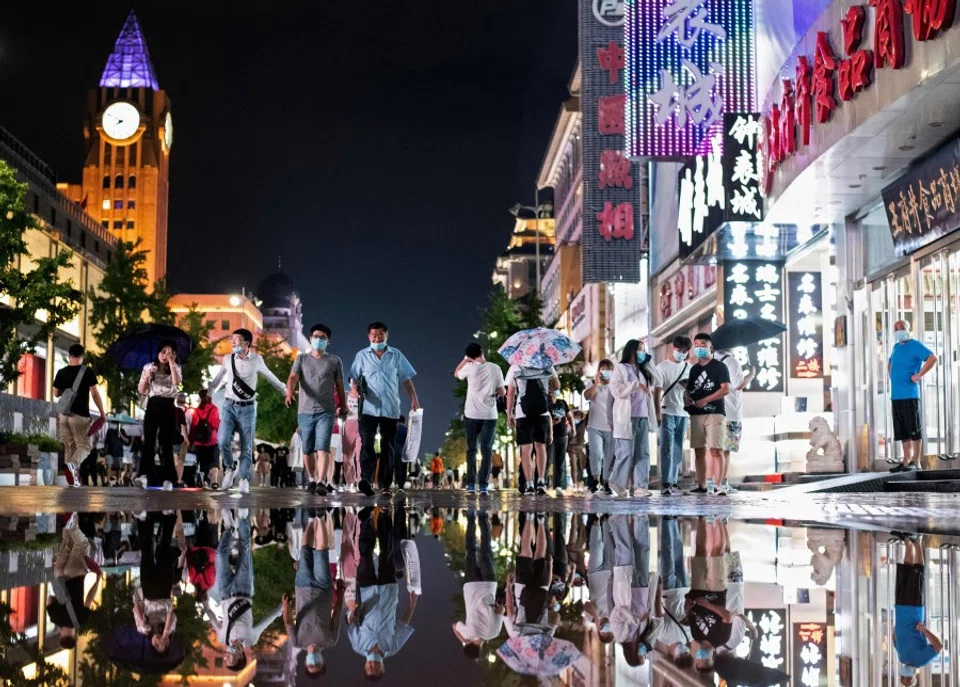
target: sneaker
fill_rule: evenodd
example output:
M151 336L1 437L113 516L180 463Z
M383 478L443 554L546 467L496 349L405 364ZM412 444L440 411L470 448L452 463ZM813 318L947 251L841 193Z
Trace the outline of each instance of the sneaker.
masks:
M705 495L711 493L704 487L699 487L692 489L687 492L688 495Z
M488 487L485 486L480 488L479 493L480 497L489 497L490 495Z
M403 486L399 485L398 484L395 491L398 496L402 496L403 495L405 490Z
M684 495L684 491L676 484L672 484L669 488L671 497L672 496Z
M663 486L661 490L661 495L667 497L672 496L673 494L671 487L672 486L668 484Z
M235 470L229 469L224 471L223 479L221 483L221 488L225 491L229 490L233 487L233 483L235 479L236 475Z
M221 520L225 527L229 529L236 529L236 522L232 511L228 509L221 509Z
M477 494L476 493L476 489L475 485L469 485L465 488L465 492L468 496Z
M249 482L248 478L241 478L239 484L239 489L240 493L244 494L248 494L250 489Z
M636 488L633 492L633 498L644 498L648 497L652 494L649 490L642 488Z
M140 489L144 489L144 490L148 488L148 478L144 475L133 479L133 484L135 487Z
M536 487L536 496L543 496L547 495L547 492L544 480L538 480Z
M245 519L249 519L250 513L249 514L249 509L245 508L240 508L238 512L239 519L243 520Z
M385 499L391 499L393 495L391 488L387 487L381 488L381 497Z
M79 472L79 466L75 463L69 462L65 462L65 475L69 486L74 487L81 487L81 480Z
M908 472L909 471L922 471L922 466L918 463L910 463L907 467Z
M739 493L740 490L726 480L725 479L721 487L728 495Z
M171 481L168 480L163 482L161 489L163 491L172 491L173 489L173 485Z
M614 490L613 490L609 484L610 483L608 483L603 486L603 490L606 495L609 496L614 496L615 494Z
M314 481L310 481L307 485L306 487L306 491L310 493L314 493L317 487L318 483Z
M318 496L326 496L328 492L326 486L322 483L317 483L311 491Z
M363 493L366 496L370 497L374 496L375 492L373 487L369 481L362 479L359 484L359 491Z
M602 488L602 486L598 483L592 485L589 489L590 493L596 494L600 492Z
M901 473L909 471L909 467L905 466L902 464L898 464L889 470L890 473Z
M535 496L536 493L533 484L528 482L524 491L521 495L525 497L530 497Z
M555 494L557 498L563 498L564 494L564 492L562 488L558 487L555 490Z

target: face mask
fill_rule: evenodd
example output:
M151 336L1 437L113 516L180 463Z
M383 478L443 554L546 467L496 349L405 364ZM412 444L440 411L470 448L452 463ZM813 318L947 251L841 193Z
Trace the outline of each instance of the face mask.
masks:
M308 653L306 656L305 662L307 666L318 666L323 664L323 657L321 652L317 651L316 652Z
M700 648L702 649L698 649L695 655L695 659L699 661L706 661L710 660L711 656L710 650Z
M327 347L329 342L327 339L319 338L311 338L311 344L314 350L319 351L324 351Z
M365 654L366 661L370 661L378 663L383 663L383 656L374 652L370 652Z
M687 357L687 353L680 351L674 351L673 356L676 362L683 362Z
M604 370L600 372L601 379L605 381L609 381L611 379L612 375L612 371L606 370Z
M901 677L909 678L913 678L915 674L915 669L913 666L905 665L901 665L900 669L900 673Z
M695 347L694 350L695 357L702 360L710 356L709 350L705 347Z
M611 632L610 622L605 622L601 624L599 628L599 632L603 634L607 634Z
M641 644L638 648L638 655L642 657L646 656L648 652L646 645Z
M908 331L904 330L898 330L893 333L896 343L902 343L909 339L910 335Z
M644 351L638 351L636 355L637 361L639 364L643 364L647 359L647 353Z
M370 344L373 351L384 351L387 347L387 342L375 342Z
M552 610L555 612L559 612L561 607L560 603L554 603L552 606Z
M681 658L683 656L689 655L690 651L688 647L682 645L677 647L674 651L674 658L677 659Z
M243 350L243 346L233 345L232 348L232 353L236 355L237 355L241 354Z
M579 425L581 421L580 419L574 418L574 423L575 425Z

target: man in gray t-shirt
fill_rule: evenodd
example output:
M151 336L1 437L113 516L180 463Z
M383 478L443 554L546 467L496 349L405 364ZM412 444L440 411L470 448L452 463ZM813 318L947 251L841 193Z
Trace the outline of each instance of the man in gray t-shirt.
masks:
M292 405L294 391L299 383L298 425L304 458L304 467L309 478L308 490L324 497L332 488L334 462L330 453L330 443L338 403L342 416L346 414L346 396L343 383L342 361L337 357L325 352L332 334L330 328L322 324L316 324L311 329L311 352L298 355L287 381L286 406Z

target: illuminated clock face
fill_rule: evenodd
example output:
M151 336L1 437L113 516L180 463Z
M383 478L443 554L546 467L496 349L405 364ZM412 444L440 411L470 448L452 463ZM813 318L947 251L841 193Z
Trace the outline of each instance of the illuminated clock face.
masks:
M111 138L118 141L124 141L133 137L137 132L140 126L140 114L137 108L129 102L115 102L107 107L102 116L102 127L105 133Z
M165 117L164 132L164 138L165 144L168 150L172 147L173 135L173 126L171 114L168 112Z

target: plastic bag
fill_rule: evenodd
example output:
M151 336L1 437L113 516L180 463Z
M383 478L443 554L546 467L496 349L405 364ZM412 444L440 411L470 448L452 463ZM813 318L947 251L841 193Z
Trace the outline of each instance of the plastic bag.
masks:
M404 447L402 459L404 463L412 463L418 461L422 434L423 408L415 410L411 410L408 417L408 426L406 442Z
M333 457L335 462L339 463L343 463L342 439L340 433L332 433L330 441L330 452Z

